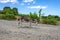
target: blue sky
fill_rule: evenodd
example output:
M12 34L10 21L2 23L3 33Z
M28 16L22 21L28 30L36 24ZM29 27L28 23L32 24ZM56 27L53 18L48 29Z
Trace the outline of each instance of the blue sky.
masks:
M37 12L38 15L39 8L40 10L42 7L42 13L43 15L47 15L51 14L52 15L56 15L60 16L60 0L0 0L0 10L1 10L6 6L10 6L11 8L15 7L18 8L18 12L24 14L28 14L30 12Z

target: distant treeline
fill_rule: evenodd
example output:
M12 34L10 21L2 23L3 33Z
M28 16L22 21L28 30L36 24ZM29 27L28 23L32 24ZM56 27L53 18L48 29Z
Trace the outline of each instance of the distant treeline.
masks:
M39 12L39 14L38 16L36 12L32 13L31 11L29 14L22 14L18 13L18 9L16 8L4 7L3 10L0 10L0 19L11 20L15 20L16 18L16 16L25 16L31 18L36 19L38 23L48 24L52 24L56 25L57 21L60 21L60 17L56 15L57 16L53 15L44 16L40 15L42 14L42 9L41 9L37 12Z

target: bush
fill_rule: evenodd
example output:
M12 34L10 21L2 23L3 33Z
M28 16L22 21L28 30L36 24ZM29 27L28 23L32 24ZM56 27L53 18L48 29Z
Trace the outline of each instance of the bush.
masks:
M50 18L52 19L43 19L42 22L44 24L49 24L56 25L57 19L56 19Z
M58 21L60 21L60 18L57 18Z
M7 15L6 13L6 18L7 20L11 20L16 19L14 15L13 14L9 14Z
M5 19L6 17L6 15L2 14L0 15L0 19Z
M11 20L15 20L16 19L14 15L12 14L2 14L4 15L0 15L0 19Z
M56 25L57 20L55 19L48 19L47 22L47 24L51 24Z
M42 19L41 23L46 24L47 24L47 19Z

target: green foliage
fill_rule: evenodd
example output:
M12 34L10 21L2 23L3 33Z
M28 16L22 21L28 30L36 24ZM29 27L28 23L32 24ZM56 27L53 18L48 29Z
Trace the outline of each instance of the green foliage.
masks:
M54 16L55 18L59 18L59 16Z
M0 19L11 20L12 20L16 19L14 15L12 14L2 14L4 15L0 15Z
M18 15L18 9L17 8L13 8L12 11L13 14L14 12L14 15Z
M11 8L9 7L4 7L2 11L6 14L11 12Z
M43 20L43 24L49 24L56 25L56 20L54 19L47 19L49 20L45 19Z
M48 19L47 22L47 24L52 24L56 25L57 20L55 19Z
M37 20L37 22L39 18L36 12L32 13L30 11L29 17Z
M4 14L5 13L1 10L0 9L0 14Z
M50 15L48 16L46 17L48 18L43 19L43 23L46 24L51 24L56 25L57 20L54 16Z
M11 9L10 7L4 7L3 10L0 10L0 19L4 19L11 20L9 19L13 20L11 19L16 19L15 16L18 15L18 9L16 8Z
M6 14L6 19L10 20L11 19L16 19L14 15L12 14Z
M37 19L38 19L38 16L35 11L33 15L34 17L32 18Z
M39 22L39 18L36 12L34 12L33 17L33 18L37 20L37 22Z
M60 18L57 18L58 21L60 21Z
M5 19L5 15L4 14L0 14L0 19Z
M18 9L16 8L12 8L12 9L9 7L4 7L2 11L5 13L3 14L9 14L18 15Z
M53 16L58 20L56 21L60 21L60 17L58 16Z
M20 14L17 16L22 16L29 17L29 14Z
M38 22L42 22L41 21L42 9L40 9L39 12L39 17Z
M48 17L46 16L42 16L42 19L46 19Z
M34 17L32 12L31 11L29 15L31 19L32 18Z
M41 14L42 10L41 8L39 11L39 18L41 18Z

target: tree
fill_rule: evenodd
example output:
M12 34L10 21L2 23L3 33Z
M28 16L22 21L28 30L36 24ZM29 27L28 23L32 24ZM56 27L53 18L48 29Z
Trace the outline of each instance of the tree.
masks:
M34 19L38 19L38 16L35 11L33 15Z
M11 8L9 7L4 7L3 10L5 14L10 14L11 12Z
M41 21L41 15L42 9L40 9L39 12L39 21Z
M29 15L31 19L32 17L33 19L33 15L31 11Z
M55 18L59 18L59 16L55 16Z
M12 10L14 15L18 15L18 9L17 8L13 8Z
M0 14L4 14L5 13L1 10L0 9Z

